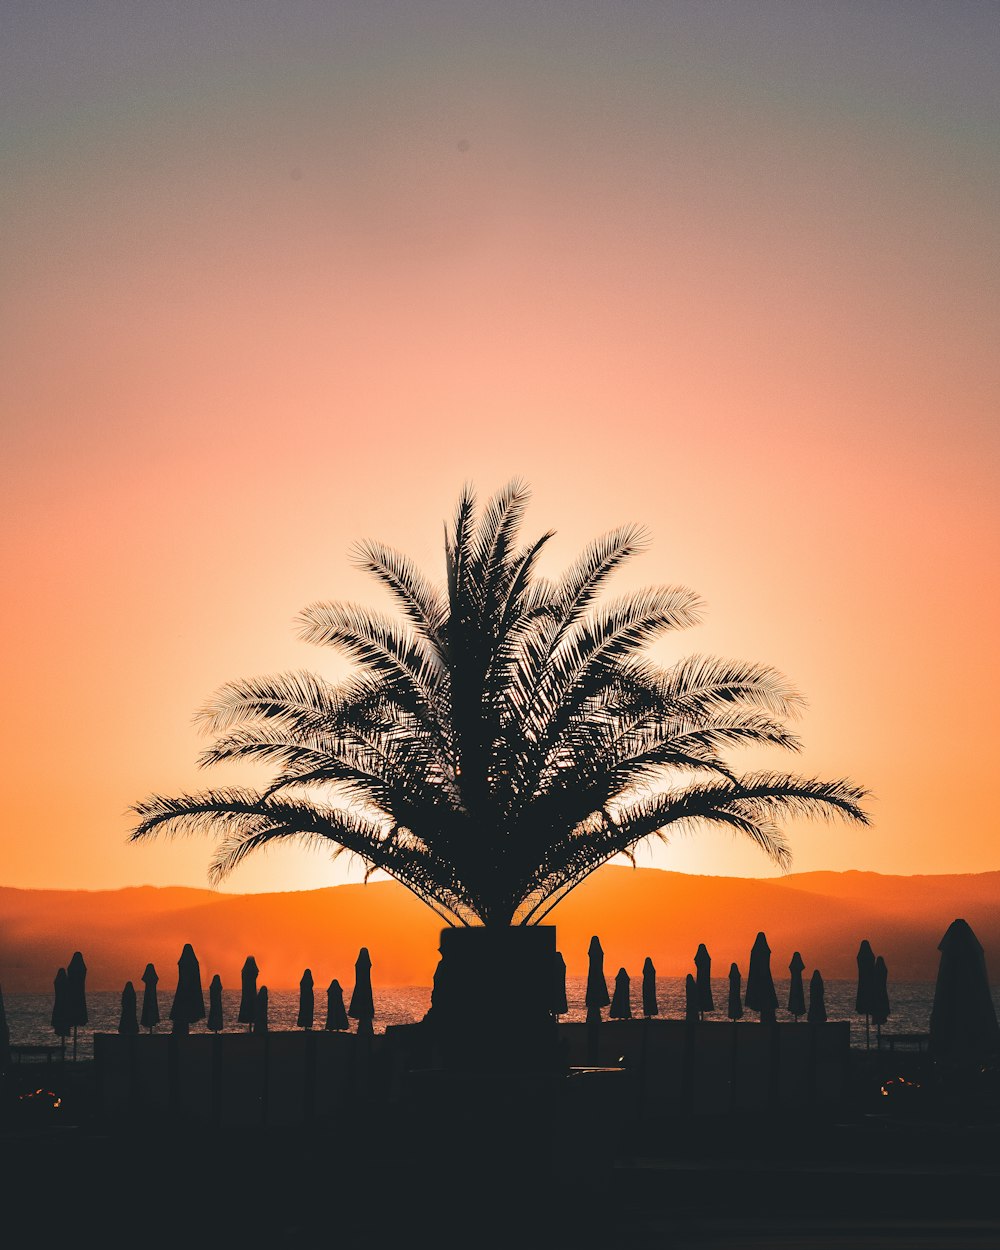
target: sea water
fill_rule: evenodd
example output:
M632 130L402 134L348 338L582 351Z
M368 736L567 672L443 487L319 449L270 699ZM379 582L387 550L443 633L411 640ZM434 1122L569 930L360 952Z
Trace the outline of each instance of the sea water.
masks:
M60 1040L51 1031L52 994L6 993L4 997L12 1045L54 1045ZM891 1015L884 1031L891 1033L922 1033L927 1032L935 985L928 982L889 982ZM379 1033L389 1026L420 1021L430 1004L430 987L384 987L374 983L375 1029ZM121 998L119 991L88 991L87 996L89 1024L78 1030L77 1053L82 1060L93 1057L93 1032L117 1032ZM852 1046L865 1046L865 1021L854 1014L856 982L831 980L824 984L828 1019L851 1021ZM269 1028L273 1030L295 1030L299 998L296 990L269 990ZM659 977L657 981L659 1018L684 1018L685 984L682 978ZM568 1012L561 1019L572 1022L586 1020L584 1000L586 979L569 977L567 981ZM239 989L223 990L223 1019L225 1031L242 1031L247 1027L236 1022L240 997ZM712 981L716 1011L705 1018L724 1021L728 994L728 982L722 978ZM158 1000L162 1021L157 1031L168 1032L173 988L161 985ZM779 1005L777 1019L791 1019L783 1008L788 1001L788 980L775 982ZM316 989L315 1028L322 1028L326 1017L325 991ZM641 977L631 980L633 1016L642 1016ZM1000 987L993 987L993 996L1000 1015ZM191 1032L205 1032L204 1020L191 1026ZM508 1011L508 1006L498 997L495 1005L498 1012ZM345 988L345 1006L350 1000L350 990ZM756 1020L755 1013L747 1012L745 1019ZM67 1045L71 1054L72 1038Z

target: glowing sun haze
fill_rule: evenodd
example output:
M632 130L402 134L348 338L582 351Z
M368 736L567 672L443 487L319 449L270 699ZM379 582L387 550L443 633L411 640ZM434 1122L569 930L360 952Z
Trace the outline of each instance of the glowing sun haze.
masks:
M662 661L698 650L775 664L809 697L803 756L767 760L809 774L850 777L874 790L873 827L790 826L797 870L860 868L907 874L999 868L994 783L998 733L998 357L999 25L994 4L323 4L6 4L2 18L3 250L3 790L0 883L33 888L205 883L208 841L126 843L128 803L147 795L253 778L235 769L198 773L192 713L225 680L291 668L343 672L333 655L296 640L292 617L317 598L386 602L348 558L353 540L380 537L442 576L441 527L466 479L486 494L517 474L535 488L527 531L559 530L545 569L561 568L595 534L630 520L648 526L652 543L619 584L687 583L708 601L707 622L660 645ZM684 837L640 862L705 873L772 874L760 854L717 832ZM232 890L297 889L344 879L323 857L286 848L249 862L229 880Z

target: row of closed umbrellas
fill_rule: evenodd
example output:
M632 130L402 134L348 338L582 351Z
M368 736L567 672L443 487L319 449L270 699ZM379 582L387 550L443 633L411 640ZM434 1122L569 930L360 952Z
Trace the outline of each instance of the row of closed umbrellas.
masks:
M204 1018L210 1032L224 1029L221 978L217 973L210 983L207 1013L199 964L191 944L185 944L178 963L178 982L169 1014L174 1032L182 1032ZM762 931L751 949L745 996L742 991L742 975L735 961L730 965L726 1015L733 1021L744 1017L744 1005L766 1022L774 1020L778 1002L770 967L770 949ZM346 1030L351 1017L358 1021L359 1030L371 1031L374 1012L369 951L362 948L355 966L355 986L349 1008L345 1009L342 986L335 978L327 988L326 1031ZM588 949L589 967L585 1001L590 1020L599 1020L605 1006L610 1020L632 1017L630 997L631 980L625 968L618 969L613 996L609 995L603 969L604 952L596 935ZM64 1038L88 1021L85 990L86 968L81 952L75 952L67 967L58 969L51 1026L57 1035ZM862 941L857 958L859 972L856 1011L882 1026L890 1014L885 960L875 956L868 941ZM152 1031L161 1021L158 999L158 974L150 962L142 975L144 990L140 1013L133 983L128 981L123 989L119 1033L136 1034L143 1028ZM791 978L787 1010L794 1018L820 1024L826 1020L823 978L817 969L811 976L807 1009L803 981L804 961L796 950L789 966ZM236 1022L262 1032L268 1028L268 988L257 984L259 969L253 956L248 956L241 973L241 998ZM694 957L695 973L686 976L685 1017L694 1021L715 1010L710 953L701 943ZM301 979L297 1027L311 1029L315 1022L314 978L307 967ZM648 956L642 970L642 1008L646 1018L659 1015L655 967ZM566 1013L566 964L557 953L557 979L554 1008L557 1015Z
M216 973L210 982L207 1012L199 962L190 943L184 945L178 964L178 981L168 1016L174 1033L188 1033L190 1025L205 1019L208 1030L219 1033L224 1027L221 977ZM371 980L371 960L367 948L362 947L355 965L355 983L349 1006L345 1008L342 987L336 978L328 985L325 1031L348 1030L350 1018L356 1019L359 1033L372 1033L375 1013ZM76 1058L76 1030L87 1024L86 981L87 968L81 953L76 951L66 967L59 969L54 982L55 995L51 1023L54 1032L63 1040L72 1034ZM122 992L119 1034L134 1035L146 1028L151 1033L161 1021L158 997L159 976L150 962L141 977L144 987L141 1012L133 982L127 982ZM268 988L258 984L259 970L253 955L246 958L241 973L241 995L236 1024L246 1024L251 1031L266 1032L268 1028ZM313 974L307 967L301 979L297 1028L312 1029L315 1022L315 999Z
M990 1054L1000 1048L1000 1031L990 992L983 949L967 922L956 919L940 942L941 960L930 1023L932 1046L940 1055ZM762 1023L774 1022L778 1001L770 966L771 952L764 933L759 932L751 950L745 992L738 964L730 965L726 1015L734 1021L744 1017L744 1007L757 1013ZM205 1019L211 1031L223 1030L221 977L212 977L207 1013L198 961L190 944L185 945L178 963L178 982L169 1014L175 1032L186 1033L192 1023ZM346 1030L355 1018L359 1033L371 1034L375 1015L371 981L371 960L367 949L362 947L355 965L355 983L349 1007L345 1009L341 986L335 978L327 988L326 1031ZM77 1028L88 1023L85 962L79 950L56 975L52 1028L61 1039L73 1034L75 1058ZM591 939L585 999L588 1022L598 1023L606 1006L611 1019L631 1018L630 979L624 967L616 974L614 996L609 995L604 972L604 953L596 936ZM855 1011L866 1019L880 1028L890 1016L887 962L864 940L857 953L858 978ZM144 988L141 1015L132 981L123 990L119 1033L134 1034L145 1028L151 1031L160 1023L156 969L149 963L142 977ZM822 1024L826 1019L823 978L817 969L811 975L807 1008L803 978L805 963L796 951L788 967L791 976L787 1010L794 1018ZM715 1010L710 954L702 943L694 956L695 973L686 976L685 1017L694 1021ZM260 1031L267 1030L267 986L257 986L259 970L252 955L243 965L238 1023ZM314 1027L315 1001L312 972L306 968L301 980L297 1028ZM647 1018L659 1015L655 967L648 957L642 969L642 1008ZM566 1013L566 964L557 952L553 1008L556 1015Z
M966 919L955 919L949 926L938 946L941 955L929 1025L930 1048L937 1059L961 1063L976 1062L1000 1054L1000 1030L986 966L984 949ZM727 1014L732 1021L742 1018L744 1005L759 1015L761 1022L774 1022L778 1002L770 967L770 949L762 931L751 949L745 995L741 996L741 975L736 963L730 966ZM870 1043L870 1023L881 1029L891 1015L886 961L864 939L856 956L858 972L855 1012L866 1019L866 1045ZM609 1005L610 1018L630 1018L629 977L624 967L617 973L614 997L609 997L603 971L603 952L596 936L590 941L590 966L585 997L589 1021L600 1021L602 1008ZM806 1005L802 974L806 965L797 951L788 966L791 977L787 1011L797 1020L804 1014L811 1023L826 1022L823 979L818 970L810 978L808 1009ZM710 955L702 943L694 958L696 974L687 974L685 1018L693 1021L714 1010ZM647 957L643 969L642 999L644 1016L657 1016L655 968Z
M751 951L744 995L741 972L736 962L730 963L726 1016L734 1021L744 1017L744 1006L757 1013L763 1023L775 1022L778 1001L770 966L771 952L764 933L759 931ZM597 935L592 938L588 951L589 965L585 1001L589 1022L600 1022L602 1009L607 1006L609 1019L631 1019L631 978L623 966L616 975L613 995L609 995L604 972L604 953ZM891 1015L888 992L888 972L884 958L875 956L867 939L859 946L856 1012L880 1027ZM804 1015L810 1023L824 1023L827 1019L823 978L818 970L813 971L809 984L809 1003L807 1008L803 978L805 963L797 950L789 963L790 985L787 1009L796 1021ZM716 1010L711 975L711 957L705 945L700 944L694 957L695 974L688 973L685 982L685 1019L695 1021ZM646 1019L659 1015L655 967L648 956L642 968L642 1009ZM565 964L560 954L557 964L556 1014L567 1011L565 991Z

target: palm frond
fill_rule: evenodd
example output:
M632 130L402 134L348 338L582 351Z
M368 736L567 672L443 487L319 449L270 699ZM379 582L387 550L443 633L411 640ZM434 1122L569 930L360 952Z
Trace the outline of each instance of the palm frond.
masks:
M403 554L380 543L368 541L358 543L353 550L354 559L357 566L373 575L387 587L397 600L406 616L422 638L429 643L440 653L443 647L442 631L447 619L447 608L442 596L423 576L412 562Z
M257 718L287 724L290 729L306 732L311 728L334 726L345 707L363 692L371 693L375 688L374 683L355 680L340 688L309 672L300 671L258 678L238 680L224 684L199 711L195 719L204 732L220 733L250 719Z
M481 588L477 588L472 576L474 557L476 497L470 486L466 485L463 489L456 510L454 524L454 537L451 541L446 534L446 564L448 573L449 625L454 628L472 604L481 607Z
M437 656L422 643L377 614L352 604L315 603L299 613L300 635L304 640L337 648L345 652L363 666L368 677L381 683L382 692L406 710L433 726L443 740L447 734L436 711L441 690L448 677Z
M561 626L564 631L577 622L588 609L605 581L626 561L643 550L648 544L648 535L644 528L637 526L625 526L614 530L591 543L574 565L554 588L552 597L558 605Z
M336 750L332 736L280 734L269 728L254 725L221 736L200 754L197 761L198 766L204 768L224 762L251 760L288 767L293 766L310 766L327 759L332 750Z
M737 705L749 706L780 719L794 719L805 709L805 700L782 673L770 666L694 654L679 662L664 674L648 666L644 671L638 666L628 676L637 683L645 681L652 701L670 709L674 714L710 715Z
M515 540L531 495L526 484L515 478L489 500L478 523L474 554L476 567L482 579L488 598L495 593L500 576L508 567Z

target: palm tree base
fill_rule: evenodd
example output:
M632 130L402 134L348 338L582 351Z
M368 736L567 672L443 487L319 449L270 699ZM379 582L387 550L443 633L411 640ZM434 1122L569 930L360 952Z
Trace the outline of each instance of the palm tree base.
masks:
M550 1071L559 1066L557 1021L554 1012L556 933L555 926L521 926L506 928L473 927L444 929L441 934L439 964L435 974L431 1009L425 1018L445 1069L456 1071Z

